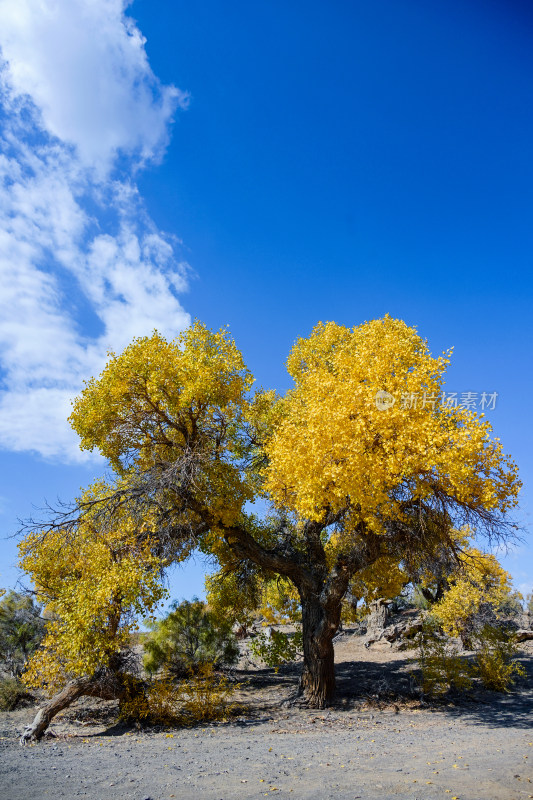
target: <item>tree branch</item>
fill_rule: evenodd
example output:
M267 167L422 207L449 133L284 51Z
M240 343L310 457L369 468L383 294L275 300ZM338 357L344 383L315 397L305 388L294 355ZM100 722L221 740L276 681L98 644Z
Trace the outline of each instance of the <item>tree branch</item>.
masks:
M306 569L295 554L292 558L278 553L275 549L269 551L256 541L247 531L240 527L232 526L233 527L222 528L225 541L234 553L241 558L249 559L264 569L284 575L290 579L299 588L305 586L310 589L315 585L310 571Z

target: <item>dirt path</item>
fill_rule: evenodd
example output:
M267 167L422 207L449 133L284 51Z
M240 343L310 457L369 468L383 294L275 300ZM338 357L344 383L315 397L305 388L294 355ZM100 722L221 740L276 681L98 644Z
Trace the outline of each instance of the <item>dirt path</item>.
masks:
M31 714L31 709L0 715L0 796L4 800L83 797L92 800L171 800L246 800L270 795L311 800L368 800L394 798L405 800L519 800L533 796L533 696L530 682L524 682L518 692L505 696L491 695L480 701L431 710L361 697L361 683L377 670L386 694L395 682L409 681L403 654L360 651L357 643L348 642L338 646L341 704L331 712L285 709L278 704L293 690L297 675L291 669L276 675L267 670L256 673L247 692L257 700L249 714L233 722L192 729L139 733L105 724L105 707L100 705L104 718L84 727L73 719L82 719L88 709L79 709L54 725L58 738L21 749L14 737ZM525 650L524 661L531 669L532 655Z

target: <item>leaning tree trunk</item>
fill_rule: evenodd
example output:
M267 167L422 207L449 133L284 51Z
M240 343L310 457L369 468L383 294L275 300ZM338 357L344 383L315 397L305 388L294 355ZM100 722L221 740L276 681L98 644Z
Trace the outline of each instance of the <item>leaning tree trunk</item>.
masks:
M332 608L320 602L317 595L302 595L302 625L304 660L298 695L302 697L308 706L314 708L323 708L331 703L334 699L336 689L333 639L340 623L341 604L337 604Z
M41 738L52 720L58 713L69 706L82 696L92 696L107 700L122 699L125 689L120 675L111 674L107 673L105 676L101 675L90 677L86 676L74 679L67 683L65 687L44 704L38 711L31 725L27 725L19 743L23 745L30 741L36 741Z

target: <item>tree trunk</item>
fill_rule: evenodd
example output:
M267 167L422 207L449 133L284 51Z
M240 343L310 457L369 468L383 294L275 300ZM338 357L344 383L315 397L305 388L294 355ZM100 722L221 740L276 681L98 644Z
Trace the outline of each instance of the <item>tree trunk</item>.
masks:
M52 720L58 713L69 706L82 696L92 696L108 700L121 699L125 690L119 676L111 676L106 675L106 679L85 676L71 681L39 709L31 725L26 726L25 730L20 740L21 746L32 740L36 741L41 738Z
M314 708L323 708L333 702L336 688L335 677L333 638L339 626L341 606L339 602L338 608L328 608L314 597L302 596L302 624L304 659L303 668L298 694L303 697L308 706Z

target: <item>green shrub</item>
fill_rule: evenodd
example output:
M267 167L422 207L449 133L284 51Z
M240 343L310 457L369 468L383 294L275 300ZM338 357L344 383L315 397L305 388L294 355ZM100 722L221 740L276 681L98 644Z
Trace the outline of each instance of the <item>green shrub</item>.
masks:
M231 624L210 612L204 603L195 598L191 601L175 602L172 606L172 610L164 620L151 624L151 631L146 637L144 643L144 667L150 673L154 673L164 668L173 678L183 678L199 668L203 664L210 663L217 667L234 664L238 660L239 651L236 639L231 630Z
M17 678L7 677L9 678L0 679L0 711L10 711L15 709L21 700L29 698L29 696L26 689Z
M523 603L523 597L521 593L517 591L510 591L501 601L498 605L497 610L498 614L507 617L516 618L521 616L524 610Z

